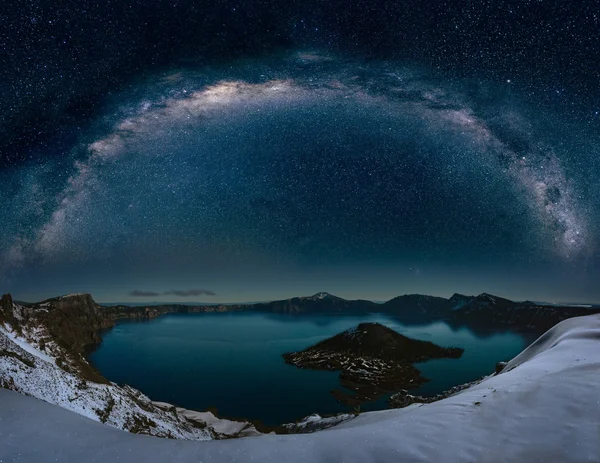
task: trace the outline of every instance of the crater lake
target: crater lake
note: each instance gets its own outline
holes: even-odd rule
[[[304,349],[320,341],[363,322],[381,323],[408,337],[430,341],[445,347],[461,347],[466,350],[460,359],[443,359],[414,364],[430,382],[410,391],[414,394],[433,395],[455,386],[492,373],[497,362],[511,359],[526,346],[526,339],[512,332],[476,334],[467,328],[453,328],[443,322],[420,325],[404,325],[388,315],[375,313],[358,315],[321,314],[291,315],[250,312],[220,313],[169,314],[147,321],[121,321],[103,335],[103,341],[89,357],[92,364],[108,379],[119,384],[128,384],[138,389],[155,401],[160,401],[193,410],[215,409],[219,417],[257,420],[269,426],[293,422],[313,413],[324,415],[352,411],[348,407],[336,401],[329,391],[340,387],[337,372],[303,370],[285,363],[281,354]],[[379,400],[364,409],[386,408],[386,400]]]

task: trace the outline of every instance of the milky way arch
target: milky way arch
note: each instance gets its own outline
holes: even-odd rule
[[[370,251],[390,254],[390,249],[399,246],[403,255],[424,253],[445,254],[444,246],[463,252],[469,242],[483,254],[504,240],[517,253],[567,261],[591,254],[593,247],[587,208],[554,146],[538,135],[519,104],[506,97],[507,88],[471,91],[477,84],[436,79],[417,69],[384,63],[366,64],[346,62],[327,55],[301,53],[273,62],[244,62],[228,69],[208,71],[185,66],[140,83],[131,93],[120,95],[98,126],[71,154],[65,182],[44,183],[48,171],[31,171],[20,194],[30,206],[10,216],[11,238],[3,243],[4,260],[12,270],[42,262],[108,260],[121,253],[143,254],[151,246],[163,261],[186,252],[210,262],[251,255],[258,259],[334,261],[347,254],[368,256]],[[343,146],[360,139],[357,146]],[[490,91],[503,97],[489,98]]]

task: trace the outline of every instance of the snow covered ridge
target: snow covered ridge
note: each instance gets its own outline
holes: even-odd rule
[[[47,309],[31,309],[13,304],[11,314],[8,309],[7,298],[3,298],[1,316],[11,322],[0,320],[0,386],[48,402],[107,425],[134,433],[188,440],[208,440],[259,434],[252,424],[219,419],[210,414],[203,414],[173,407],[158,406],[140,392],[128,386],[119,386],[100,376],[103,381],[90,380],[87,374],[82,374],[81,365],[88,363],[79,353],[79,358],[74,358],[77,354],[59,345],[52,337],[38,316],[45,316]]]
[[[326,299],[331,300],[340,300],[342,299],[338,297],[326,292],[319,292],[311,296],[299,297],[298,299],[313,301],[318,301]]]
[[[418,462],[445,463],[565,463],[600,462],[600,402],[598,392],[600,376],[600,314],[566,320],[555,326],[507,364],[500,374],[491,376],[479,383],[448,398],[429,404],[414,404],[406,408],[366,413],[329,429],[308,434],[288,435],[265,435],[252,438],[210,442],[185,442],[120,432],[41,401],[0,389],[0,460],[32,463],[52,461],[94,462],[155,463],[168,461],[216,463],[254,461],[264,463],[414,463]],[[319,419],[313,416],[308,422]]]

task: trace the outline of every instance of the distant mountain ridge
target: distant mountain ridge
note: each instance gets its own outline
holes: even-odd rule
[[[347,300],[325,292],[320,292],[311,296],[299,297],[295,297],[288,299],[255,304],[246,306],[249,310],[291,314],[312,313],[341,313],[364,312],[375,311],[381,304],[366,300]]]
[[[250,304],[236,304],[196,305],[170,304],[139,306],[118,305],[108,306],[97,304],[89,294],[74,294],[52,298],[35,304],[25,304],[29,308],[47,310],[49,306],[60,310],[51,312],[61,314],[57,328],[70,344],[78,345],[78,351],[86,344],[93,345],[101,341],[97,333],[101,329],[110,328],[118,319],[148,319],[171,313],[236,312],[243,311],[296,315],[309,314],[337,314],[382,313],[392,316],[400,322],[407,324],[429,323],[442,320],[454,327],[465,326],[482,333],[511,330],[538,336],[561,321],[571,317],[600,313],[600,307],[583,307],[542,304],[530,301],[518,302],[486,293],[470,296],[457,293],[448,298],[416,294],[401,295],[382,303],[365,300],[348,300],[323,291],[309,296],[293,297],[288,299]]]
[[[389,314],[401,322],[410,324],[427,323],[443,320],[455,327],[466,326],[476,331],[484,332],[498,330],[511,330],[536,335],[541,334],[561,321],[572,317],[600,313],[600,308],[586,307],[562,306],[536,303],[531,301],[517,302],[487,293],[471,296],[456,293],[448,299],[440,297],[417,294],[409,294],[396,297],[384,303],[377,303],[366,300],[348,300],[326,293],[318,293],[312,296],[300,297],[250,305],[231,306],[231,310],[243,310],[300,315],[306,314],[379,313]],[[223,310],[227,310],[227,306],[219,306]]]

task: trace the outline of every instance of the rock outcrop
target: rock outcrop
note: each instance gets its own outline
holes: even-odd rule
[[[12,298],[10,294],[4,294],[0,300],[0,323],[5,322],[14,323],[13,303]]]
[[[4,294],[0,300],[0,307],[3,313],[7,315],[12,314],[13,304],[12,298],[10,294]]]
[[[449,397],[456,394],[461,391],[475,385],[480,383],[485,378],[481,378],[476,380],[452,387],[452,388],[434,396],[427,397],[409,394],[408,390],[404,389],[390,396],[388,403],[391,408],[403,408],[416,403],[426,404],[427,403],[432,403]]]
[[[310,415],[294,423],[289,423],[281,425],[277,430],[277,434],[301,434],[310,433],[333,427],[339,424],[350,420],[356,417],[357,414],[342,413],[337,415],[327,417],[323,417],[317,414]]]

